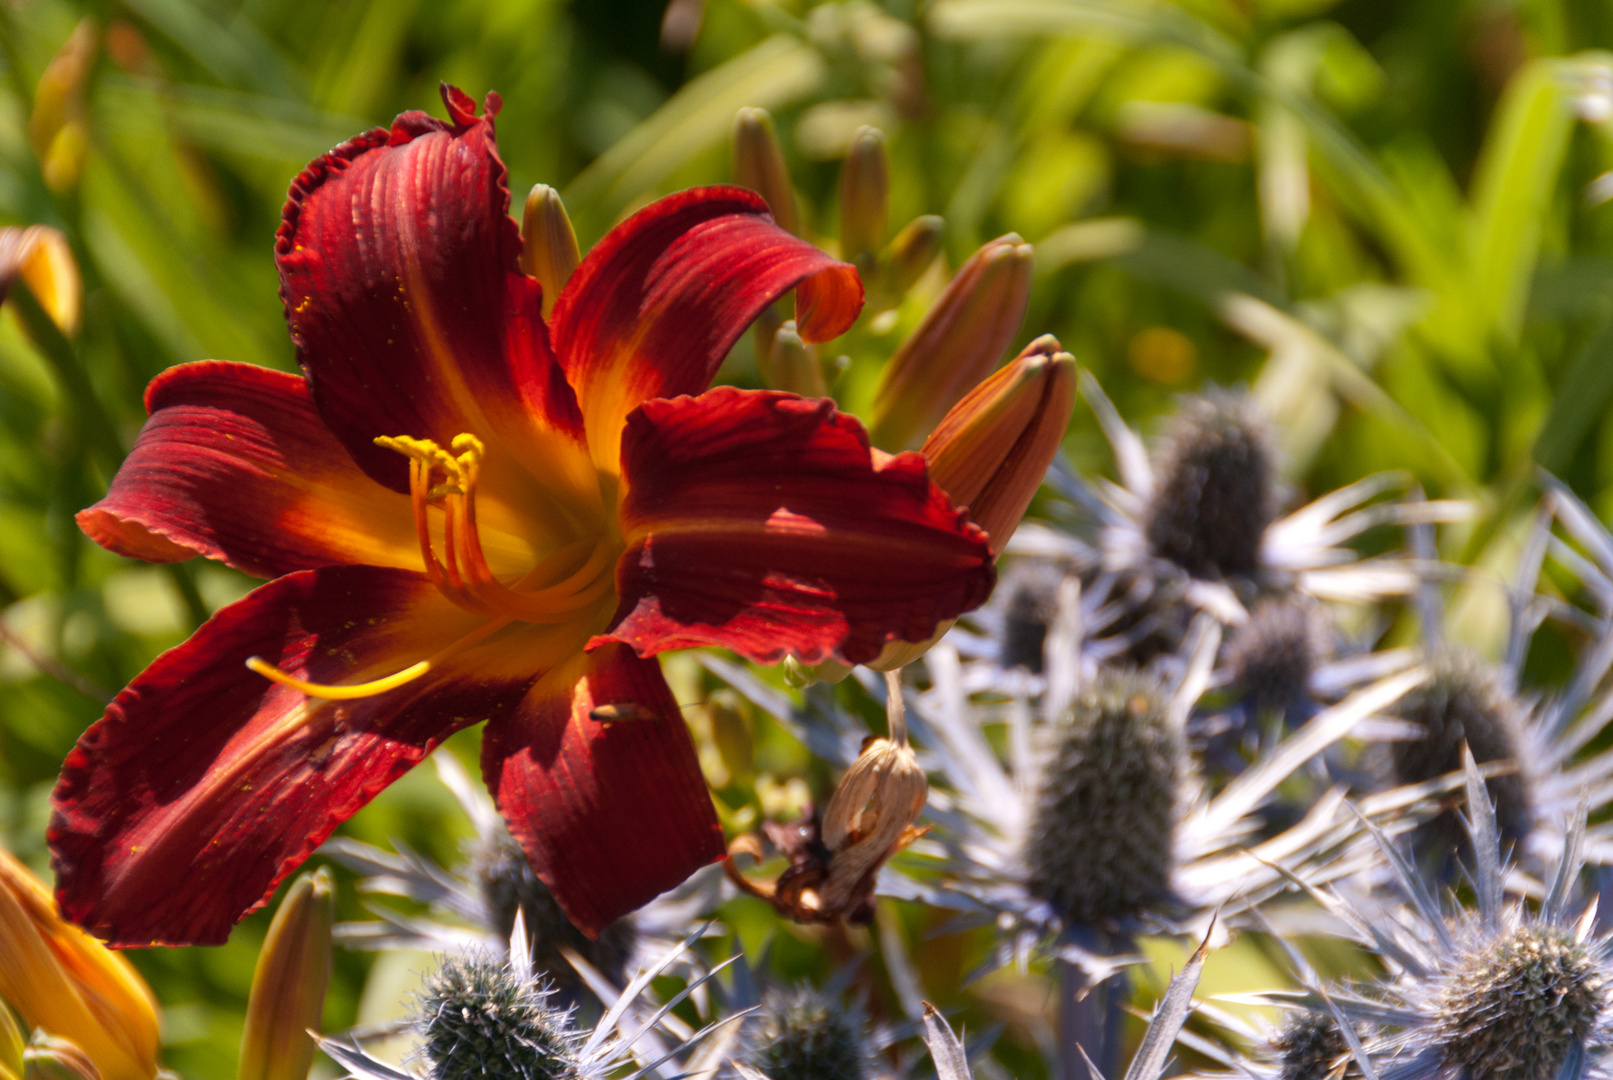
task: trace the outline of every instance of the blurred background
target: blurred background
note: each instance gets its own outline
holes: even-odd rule
[[[439,82],[504,96],[497,131],[517,202],[539,181],[560,190],[585,249],[621,217],[670,190],[732,180],[731,131],[741,106],[772,111],[799,198],[801,232],[834,248],[840,160],[863,124],[888,137],[892,231],[922,214],[942,216],[940,255],[913,287],[846,337],[837,397],[865,407],[878,366],[980,244],[1011,231],[1035,246],[1035,281],[1017,344],[1053,332],[1144,431],[1185,391],[1245,383],[1276,422],[1296,500],[1384,468],[1409,469],[1429,494],[1476,499],[1479,518],[1446,536],[1446,558],[1483,566],[1517,538],[1541,468],[1561,477],[1606,520],[1613,512],[1613,52],[1613,7],[1598,0],[884,0],[484,0],[0,0],[0,224],[52,224],[66,233],[86,282],[84,318],[68,355],[36,352],[8,307],[0,334],[0,842],[46,874],[47,794],[64,754],[117,688],[250,582],[217,566],[146,567],[115,558],[81,536],[71,516],[98,498],[143,418],[142,387],[169,364],[214,357],[292,369],[271,251],[288,182],[313,156],[407,108],[440,112]],[[164,1004],[165,1062],[187,1077],[230,1076],[264,911],[223,947],[134,954]],[[1037,1077],[1052,1002],[1037,970],[960,985],[985,948],[966,933],[927,937],[940,915],[885,900],[878,932],[926,942],[913,957],[925,997],[956,1008],[971,1030],[1004,1024],[998,1057],[1021,1077]],[[689,715],[728,825],[789,817],[832,778],[784,729],[747,710],[725,720],[696,707]],[[343,829],[375,844],[398,839],[451,864],[472,827],[427,768],[392,787]],[[733,901],[724,920],[786,978],[821,974],[870,943],[869,932],[784,926],[758,901]],[[326,1029],[392,1016],[430,956],[339,952]],[[1072,465],[1088,473],[1112,470],[1101,434],[1083,405],[1065,442]],[[1277,977],[1257,953],[1213,960],[1207,988],[1254,988]],[[893,1011],[891,978],[877,959],[857,975],[874,1014]],[[704,701],[701,669],[674,659],[667,670],[683,701]],[[1545,630],[1530,661],[1546,678],[1569,661]],[[722,378],[755,386],[759,377],[747,337]],[[338,874],[343,915],[362,915],[349,875]],[[1475,600],[1472,632],[1483,637],[1498,616]],[[851,681],[839,691],[856,709],[872,708]],[[476,732],[451,745],[473,766]]]

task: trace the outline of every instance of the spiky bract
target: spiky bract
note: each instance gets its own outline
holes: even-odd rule
[[[1573,1045],[1586,1043],[1611,1003],[1605,966],[1568,926],[1523,924],[1498,936],[1480,935],[1465,951],[1434,990],[1432,1035],[1446,1064],[1460,1067],[1465,1080],[1549,1080],[1557,1076]]]
[[[1056,743],[1042,779],[1027,842],[1028,887],[1031,894],[1048,903],[1064,920],[1085,924],[1137,914],[1169,896],[1179,787],[1186,767],[1184,741],[1169,715],[1165,692],[1157,680],[1136,672],[1102,672],[1073,702],[1054,727]]]
[[[1348,1045],[1336,1022],[1330,1015],[1310,1010],[1293,1012],[1270,1042],[1279,1080],[1327,1080],[1338,1075],[1335,1071],[1350,1053]],[[1342,1074],[1345,1078],[1358,1078],[1362,1074],[1352,1061]]]
[[[1431,658],[1432,675],[1422,687],[1403,697],[1396,710],[1399,716],[1424,728],[1424,737],[1390,743],[1390,755],[1398,782],[1421,783],[1462,768],[1462,745],[1468,745],[1477,763],[1512,762],[1516,768],[1486,781],[1503,838],[1513,841],[1522,839],[1533,825],[1530,783],[1524,769],[1527,763],[1519,752],[1524,736],[1524,718],[1518,703],[1491,667],[1469,654],[1452,650]],[[1465,835],[1454,812],[1446,811],[1419,830],[1419,847],[1452,851]]]
[[[774,995],[764,1008],[762,1037],[753,1053],[753,1064],[773,1080],[864,1080],[871,1070],[862,1015],[807,987],[796,991]]]
[[[1310,679],[1327,648],[1326,627],[1315,609],[1291,598],[1267,598],[1254,606],[1248,621],[1233,636],[1228,645],[1225,662],[1234,686],[1256,712],[1288,710],[1308,698]]]
[[[549,987],[516,977],[504,960],[476,954],[449,959],[427,982],[417,1001],[416,1019],[432,1080],[577,1080],[582,1075],[575,1056],[579,1040],[568,1011],[555,1007]]]
[[[1155,462],[1154,490],[1144,513],[1143,530],[1153,555],[1174,562],[1194,576],[1210,578],[1250,575],[1258,568],[1262,537],[1278,511],[1275,453],[1268,432],[1243,395],[1217,394],[1186,399],[1173,420]]]
[[[588,938],[570,922],[546,885],[538,879],[520,845],[503,829],[477,843],[471,850],[471,869],[485,905],[488,922],[503,940],[510,939],[517,911],[522,912],[528,932],[534,967],[567,994],[582,987],[580,976],[559,950],[570,947],[617,985],[621,985],[625,965],[635,946],[636,931],[630,917],[619,920],[603,930],[596,941]]]

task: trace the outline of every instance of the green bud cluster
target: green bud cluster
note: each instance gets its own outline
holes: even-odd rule
[[[772,1080],[864,1080],[871,1072],[863,1021],[857,1013],[820,994],[805,988],[795,992],[778,995],[768,1003],[763,1014],[762,1036],[752,1055],[753,1064]]]
[[[1166,697],[1157,680],[1134,672],[1102,672],[1074,701],[1055,725],[1056,744],[1044,773],[1029,832],[1026,854],[1029,890],[1067,920],[1084,924],[1136,914],[1169,897],[1179,788],[1187,767],[1184,740],[1168,715]]]
[[[1556,1077],[1574,1044],[1585,1041],[1610,1003],[1610,988],[1602,965],[1569,927],[1523,925],[1469,948],[1438,986],[1432,1010],[1435,1017],[1434,1038],[1445,1064],[1460,1068],[1464,1080],[1533,1080]]]
[[[1228,393],[1187,399],[1173,419],[1155,462],[1155,489],[1144,514],[1144,532],[1153,555],[1175,563],[1196,577],[1213,578],[1252,574],[1257,569],[1264,531],[1277,514],[1276,458],[1269,434],[1245,398]]]
[[[570,992],[582,988],[580,977],[559,950],[570,947],[617,985],[622,985],[625,965],[635,946],[636,931],[630,918],[620,920],[605,929],[596,940],[590,939],[571,923],[547,886],[536,876],[522,848],[507,832],[501,832],[478,843],[471,849],[471,871],[481,894],[489,923],[504,941],[512,934],[517,911],[523,913],[535,970],[550,980],[559,990]]]
[[[450,960],[428,980],[417,1001],[416,1021],[432,1080],[575,1080],[582,1075],[575,1058],[579,1037],[571,1023],[569,1011],[553,1006],[551,988],[516,977],[503,960],[474,955]]]

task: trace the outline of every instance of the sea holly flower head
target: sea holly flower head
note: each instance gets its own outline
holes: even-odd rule
[[[275,248],[283,298],[302,376],[210,360],[166,371],[147,389],[148,423],[105,498],[78,517],[88,535],[118,553],[160,562],[203,555],[270,580],[135,678],[69,755],[56,790],[50,838],[64,913],[119,945],[218,942],[339,824],[456,730],[485,719],[482,773],[511,832],[574,923],[591,935],[723,853],[722,837],[689,737],[654,656],[668,649],[718,645],[756,662],[867,662],[892,641],[919,641],[986,598],[994,579],[988,538],[930,479],[920,455],[875,456],[860,424],[825,400],[708,385],[728,349],[760,311],[793,289],[802,340],[833,338],[856,319],[863,291],[854,270],[777,227],[760,197],[737,188],[692,189],[654,203],[613,230],[567,275],[546,321],[540,282],[521,272],[522,247],[493,133],[494,94],[482,116],[464,93],[445,87],[448,121],[410,112],[321,156],[294,181]]]

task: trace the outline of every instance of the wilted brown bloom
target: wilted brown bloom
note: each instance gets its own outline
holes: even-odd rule
[[[880,866],[929,830],[914,827],[928,795],[927,779],[907,741],[905,715],[898,673],[887,673],[889,738],[869,737],[820,816],[810,806],[797,824],[763,826],[768,837],[791,864],[773,884],[752,882],[738,872],[732,857],[743,853],[759,859],[763,851],[759,839],[749,834],[734,839],[724,865],[726,874],[739,888],[772,904],[780,913],[799,922],[830,922],[843,918],[865,923],[872,918],[875,881]]]

